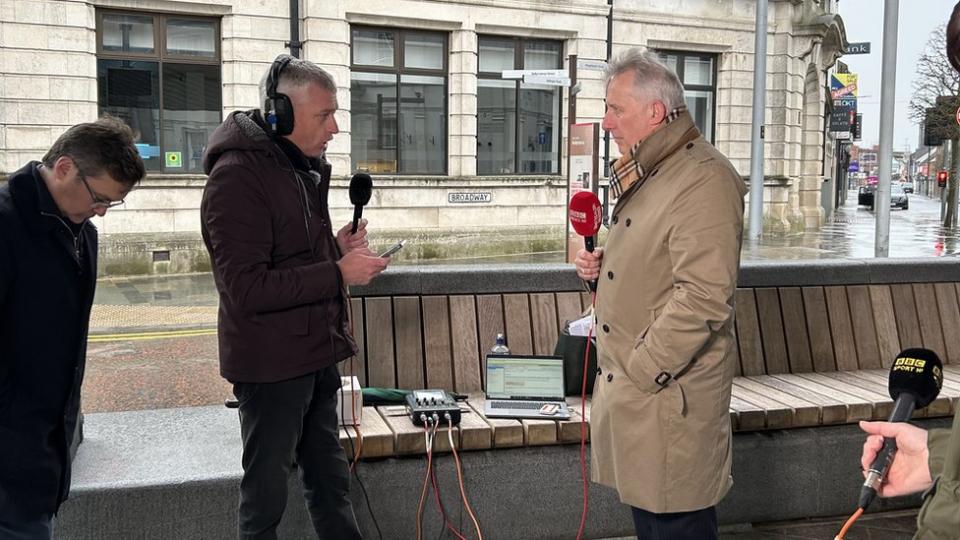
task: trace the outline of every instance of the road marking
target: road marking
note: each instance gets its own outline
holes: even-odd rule
[[[217,331],[214,327],[207,329],[199,329],[145,332],[124,333],[110,334],[91,335],[87,338],[89,343],[97,343],[121,341],[140,340],[173,338],[215,335]]]

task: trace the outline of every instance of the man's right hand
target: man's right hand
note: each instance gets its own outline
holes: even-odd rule
[[[580,249],[577,253],[576,258],[574,262],[576,266],[578,276],[585,281],[590,281],[599,278],[601,262],[603,255],[603,248],[596,248],[593,252],[589,252],[584,249]]]
[[[869,435],[863,446],[861,462],[864,471],[868,470],[882,447],[884,437],[896,438],[897,452],[887,472],[885,480],[878,490],[878,494],[882,497],[897,496],[924,491],[933,484],[928,463],[929,453],[927,444],[928,438],[927,431],[907,423],[873,422],[860,421],[860,428]]]
[[[387,268],[391,259],[378,256],[366,248],[357,248],[344,255],[337,263],[343,280],[346,285],[366,285]]]

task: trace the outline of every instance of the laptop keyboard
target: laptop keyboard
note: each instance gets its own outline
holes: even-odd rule
[[[491,404],[491,408],[498,409],[519,409],[538,410],[546,404],[552,404],[557,402],[538,402],[516,401],[493,401]]]

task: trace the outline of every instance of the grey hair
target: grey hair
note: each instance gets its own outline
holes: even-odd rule
[[[664,103],[669,112],[685,103],[683,86],[677,75],[660,60],[655,53],[637,48],[631,48],[621,53],[610,61],[605,71],[605,85],[609,85],[610,80],[619,75],[628,72],[633,72],[635,76],[635,90],[638,97],[644,95],[649,98],[660,100]]]
[[[332,76],[326,71],[312,62],[305,60],[293,58],[281,71],[277,85],[277,93],[288,93],[292,90],[302,88],[310,84],[315,84],[335,95],[337,91],[337,86]],[[272,63],[262,77],[259,86],[259,91],[261,107],[266,111],[267,93],[267,81],[272,67]]]

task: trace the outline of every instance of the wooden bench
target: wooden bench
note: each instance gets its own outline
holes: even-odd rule
[[[934,349],[945,363],[945,383],[939,398],[916,417],[950,417],[960,396],[960,275],[953,260],[899,261],[785,262],[744,264],[736,296],[737,372],[731,399],[731,421],[736,432],[843,424],[887,418],[893,404],[887,392],[887,371],[899,351],[910,346]],[[504,333],[512,352],[519,354],[551,354],[564,321],[577,317],[591,302],[569,265],[532,265],[503,267],[430,267],[393,269],[371,286],[354,291],[352,314],[361,352],[352,365],[346,364],[343,372],[356,374],[363,386],[443,389],[469,394],[460,428],[456,430],[461,447],[470,450],[579,442],[581,417],[578,397],[568,399],[576,410],[570,422],[493,420],[482,417],[482,393],[485,355],[497,333]],[[366,407],[361,428],[364,458],[425,453],[422,431],[411,424],[402,407]],[[344,444],[352,445],[355,434],[340,433]]]

